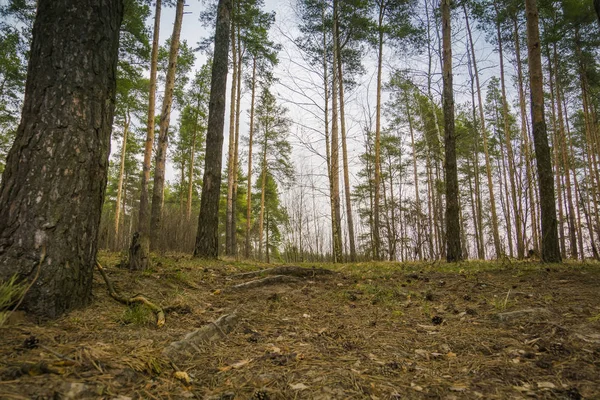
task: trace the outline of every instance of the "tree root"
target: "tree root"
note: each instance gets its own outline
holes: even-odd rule
[[[234,276],[236,278],[243,278],[260,276],[265,275],[282,275],[298,277],[313,277],[317,275],[324,275],[333,274],[334,272],[330,270],[321,268],[310,268],[295,266],[281,266],[273,268],[239,274]]]
[[[96,261],[96,265],[105,282],[107,286],[109,295],[114,299],[119,302],[125,305],[129,306],[135,304],[143,304],[155,313],[157,320],[157,326],[160,327],[164,326],[165,322],[165,315],[163,309],[148,300],[145,296],[138,294],[134,296],[129,298],[119,295],[115,290],[111,282],[108,278],[106,274],[104,269],[98,261]]]
[[[196,330],[189,333],[181,340],[170,343],[163,351],[163,355],[172,360],[176,360],[181,358],[186,359],[197,352],[201,352],[200,346],[223,338],[234,329],[240,319],[235,312],[221,316],[215,321],[207,324]]]
[[[262,287],[275,284],[288,283],[294,283],[299,282],[299,279],[291,276],[279,275],[273,275],[275,276],[270,276],[260,279],[258,279],[246,282],[226,288],[222,291],[228,292],[237,291]]]

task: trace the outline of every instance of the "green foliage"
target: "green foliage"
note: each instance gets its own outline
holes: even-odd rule
[[[8,281],[4,282],[0,282],[0,327],[3,325],[10,312],[11,311],[7,311],[9,307],[19,300],[25,293],[26,288],[23,283],[17,283],[17,277],[13,275]]]
[[[150,326],[154,325],[155,321],[155,317],[152,311],[148,308],[143,305],[135,304],[125,309],[122,314],[118,319],[118,322],[124,325],[145,326]]]

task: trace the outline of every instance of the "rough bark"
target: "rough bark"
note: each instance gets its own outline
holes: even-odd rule
[[[145,270],[148,266],[150,246],[149,230],[150,228],[149,221],[149,191],[148,187],[150,179],[151,162],[154,143],[155,129],[155,105],[157,73],[161,11],[161,0],[156,0],[154,23],[153,41],[151,54],[150,77],[147,129],[144,151],[143,170],[141,177],[141,184],[137,235],[133,235],[131,244],[129,250],[129,258],[128,262],[130,270]]]
[[[156,249],[158,236],[161,229],[161,224],[164,196],[164,189],[166,164],[168,141],[168,133],[170,122],[170,117],[172,106],[178,55],[180,38],[185,1],[183,0],[177,0],[176,14],[170,46],[169,62],[166,79],[164,96],[160,118],[158,144],[155,162],[155,165],[150,223],[150,249]]]
[[[460,227],[460,208],[458,198],[458,178],[456,156],[456,141],[455,132],[453,82],[452,69],[451,31],[450,14],[450,0],[441,0],[443,46],[443,104],[444,118],[445,160],[444,164],[445,168],[446,200],[446,258],[448,262],[456,262],[462,260],[462,253]]]
[[[212,71],[205,159],[205,168],[203,182],[197,235],[194,253],[194,257],[213,258],[218,258],[218,210],[220,194],[223,138],[226,85],[228,69],[229,30],[231,15],[231,0],[219,0],[215,39],[215,45]]]
[[[527,33],[531,94],[531,110],[533,131],[539,183],[539,189],[541,216],[542,240],[542,249],[541,258],[543,262],[561,262],[561,258],[558,239],[557,227],[556,204],[554,196],[554,183],[549,145],[544,114],[544,104],[543,81],[539,32],[539,18],[536,0],[526,0]]]
[[[15,274],[22,280],[33,280],[43,249],[47,255],[39,267],[39,275],[21,304],[25,310],[43,317],[56,317],[70,309],[85,305],[90,301],[101,211],[107,176],[109,148],[114,109],[119,32],[124,7],[120,0],[39,0],[32,41],[22,117],[13,146],[9,152],[0,187],[0,280],[6,280]]]

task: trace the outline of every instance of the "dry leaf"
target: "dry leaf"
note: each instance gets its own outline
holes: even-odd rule
[[[449,358],[456,358],[457,356],[458,355],[452,352],[449,352],[445,355]]]
[[[557,387],[552,383],[550,382],[537,382],[537,387],[541,389],[553,389]]]
[[[191,379],[187,373],[183,371],[176,371],[173,375],[174,378],[180,381],[184,384],[186,385],[190,385],[191,383]]]
[[[305,390],[309,388],[310,387],[302,383],[298,383],[296,384],[291,384],[289,385],[292,390]]]
[[[231,365],[232,368],[237,369],[241,368],[248,364],[253,360],[251,359],[243,359],[245,360],[241,360]]]

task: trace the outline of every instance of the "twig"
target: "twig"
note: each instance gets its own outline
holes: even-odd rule
[[[40,344],[38,344],[39,347],[49,352],[59,358],[64,360],[69,361],[76,363],[77,363],[77,361],[73,359],[59,353],[44,345]]]
[[[138,303],[146,306],[150,309],[156,314],[157,322],[157,326],[160,327],[164,326],[165,322],[165,315],[163,309],[151,302],[144,296],[138,294],[133,297],[129,298],[120,295],[116,292],[112,283],[108,278],[104,270],[104,269],[98,261],[96,261],[96,265],[106,284],[108,289],[109,294],[112,298],[121,303],[129,306],[130,305]]]

